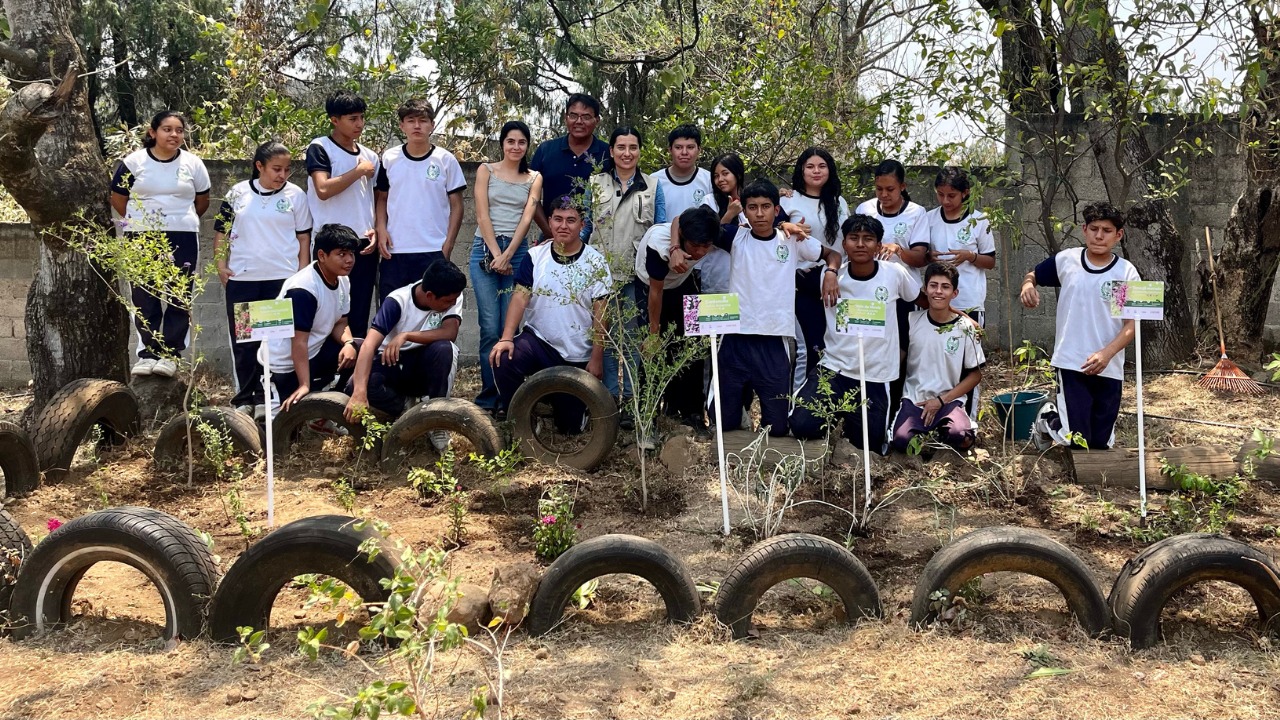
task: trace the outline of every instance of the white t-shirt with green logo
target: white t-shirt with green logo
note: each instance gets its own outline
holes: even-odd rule
[[[1037,285],[1059,288],[1056,313],[1055,345],[1050,365],[1061,369],[1079,372],[1089,356],[1108,345],[1119,333],[1124,325],[1122,319],[1110,317],[1111,294],[1116,282],[1141,280],[1139,273],[1129,261],[1114,255],[1105,267],[1095,267],[1087,261],[1085,248],[1072,248],[1060,252],[1037,265],[1034,271]],[[1122,380],[1125,352],[1121,349],[1100,374],[1105,377]]]
[[[723,237],[717,243],[730,254],[730,271],[729,292],[739,294],[740,333],[769,336],[794,337],[796,328],[794,301],[796,268],[801,262],[818,260],[821,254],[821,244],[813,236],[797,241],[780,230],[774,230],[772,236],[762,239],[755,237],[749,228],[739,228],[727,243]]]
[[[898,300],[914,302],[920,294],[921,285],[914,273],[904,265],[876,261],[876,270],[867,277],[853,276],[850,263],[844,263],[839,272],[839,295],[840,299],[873,300],[886,303],[884,337],[862,339],[867,382],[891,382],[899,377],[900,349],[896,304]],[[859,378],[859,336],[836,333],[836,307],[828,307],[826,311],[827,324],[825,336],[826,351],[818,364],[847,377]]]
[[[944,219],[940,206],[928,212],[929,243],[935,252],[947,253],[959,250],[972,251],[980,255],[994,256],[996,251],[995,240],[986,217],[980,210],[965,214],[953,221]],[[987,270],[980,269],[970,262],[958,263],[959,281],[958,295],[951,305],[960,310],[984,311],[987,292]]]
[[[980,340],[980,329],[972,320],[962,315],[948,323],[937,323],[925,312],[911,313],[909,321],[909,344],[903,397],[916,404],[950,391],[960,383],[965,371],[980,367],[986,362]]]

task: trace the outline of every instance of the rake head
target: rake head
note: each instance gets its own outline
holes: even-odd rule
[[[1196,383],[1200,386],[1214,391],[1258,396],[1263,395],[1265,391],[1262,385],[1251,378],[1224,354],[1216,365]]]

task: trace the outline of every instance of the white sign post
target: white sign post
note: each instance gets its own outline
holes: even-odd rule
[[[1141,324],[1143,320],[1163,320],[1164,282],[1129,281],[1116,283],[1113,287],[1110,304],[1112,317],[1135,320],[1135,332],[1136,403],[1137,407],[1140,508],[1140,516],[1145,518],[1147,514],[1144,405],[1143,397],[1142,344]]]
[[[267,524],[269,529],[274,527],[274,484],[272,414],[270,371],[271,364],[269,339],[283,337],[293,338],[294,332],[293,309],[291,300],[268,300],[237,304],[234,313],[236,342],[261,342],[261,360],[263,367],[262,378],[265,406]]]
[[[868,300],[840,299],[837,304],[836,313],[836,330],[837,334],[854,335],[858,336],[859,374],[859,391],[864,477],[864,494],[865,498],[863,520],[864,524],[869,515],[871,502],[871,484],[869,435],[867,413],[867,401],[864,342],[866,337],[881,338],[886,335],[886,321],[887,305],[884,301]]]
[[[718,336],[722,334],[733,334],[739,332],[740,324],[739,299],[737,293],[722,294],[688,295],[684,297],[684,323],[686,336],[710,335],[710,347],[712,368],[711,385],[713,394],[718,387],[719,374],[718,351]],[[731,530],[730,525],[727,477],[723,435],[723,408],[718,393],[715,397],[714,409],[723,521],[723,535],[728,536]]]

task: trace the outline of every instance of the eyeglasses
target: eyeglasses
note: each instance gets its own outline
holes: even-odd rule
[[[566,119],[571,122],[588,122],[596,120],[596,115],[593,113],[582,114],[578,113],[566,113]]]

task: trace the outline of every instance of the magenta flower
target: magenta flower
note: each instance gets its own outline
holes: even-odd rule
[[[47,527],[48,531],[52,532],[56,530],[64,524],[59,519],[55,518],[49,518],[47,522]]]
[[[554,524],[557,520],[556,516],[552,515],[547,515],[542,517],[541,522],[545,525],[549,525]]]

